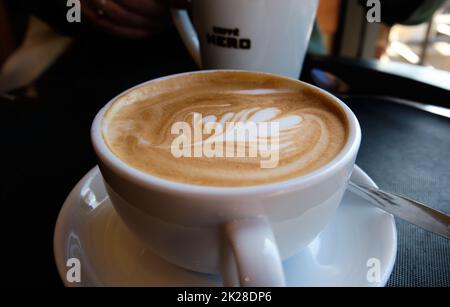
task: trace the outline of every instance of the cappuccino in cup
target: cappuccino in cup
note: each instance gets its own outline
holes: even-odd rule
[[[103,136],[110,150],[126,164],[145,173],[171,181],[204,186],[231,187],[259,185],[282,181],[307,174],[323,166],[335,158],[345,145],[348,133],[347,121],[344,112],[332,99],[318,91],[299,82],[275,75],[236,71],[218,71],[214,73],[183,75],[136,87],[116,99],[104,117]]]
[[[99,111],[92,125],[91,136],[108,196],[124,224],[156,254],[169,262],[193,271],[221,275],[224,286],[284,286],[285,282],[282,261],[294,255],[307,246],[329,222],[342,198],[352,171],[361,140],[360,128],[356,117],[342,101],[320,89],[299,81],[273,74],[231,70],[216,70],[187,73],[165,77],[141,84],[114,98]]]

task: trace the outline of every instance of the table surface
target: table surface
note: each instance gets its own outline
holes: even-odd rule
[[[53,259],[53,231],[57,216],[66,196],[81,177],[96,164],[89,136],[90,125],[97,111],[110,99],[122,91],[138,83],[157,77],[196,69],[177,37],[173,34],[173,39],[163,39],[148,43],[112,40],[107,38],[95,39],[88,37],[81,39],[37,82],[36,87],[39,95],[36,99],[0,100],[0,139],[3,159],[0,193],[3,219],[0,228],[3,235],[1,259],[2,267],[2,283],[9,286],[35,285],[40,286],[62,286]],[[357,162],[375,181],[382,189],[402,193],[450,214],[450,120],[375,98],[370,99],[350,99],[346,101],[359,118],[363,133],[363,140]],[[398,252],[396,264],[388,286],[450,286],[450,241],[444,239],[401,221],[397,220],[398,234]],[[400,81],[401,86],[395,85],[388,75],[364,71],[346,62],[349,67],[346,74],[358,79],[365,78],[369,84],[389,80],[389,89],[394,93],[414,93],[415,87],[408,88]],[[320,59],[321,65],[336,65],[333,59]],[[441,95],[436,99],[450,102],[450,93],[446,92],[447,99]],[[307,61],[306,69],[316,62],[312,58]],[[30,271],[37,278],[29,279]],[[434,96],[429,94],[431,104]]]

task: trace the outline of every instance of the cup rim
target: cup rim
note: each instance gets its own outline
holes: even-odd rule
[[[361,140],[361,131],[359,123],[355,115],[345,103],[333,95],[322,89],[305,82],[276,74],[246,70],[226,69],[215,69],[209,70],[192,71],[165,76],[143,82],[129,89],[124,91],[113,98],[103,107],[99,111],[95,117],[91,127],[91,140],[98,159],[105,165],[123,178],[140,186],[180,195],[193,194],[200,196],[207,195],[212,195],[224,197],[273,193],[277,193],[292,189],[296,189],[313,185],[339,170],[354,158],[354,153],[358,151]],[[339,153],[330,161],[324,165],[306,174],[281,181],[256,185],[224,187],[220,186],[205,186],[179,182],[166,179],[149,174],[135,168],[127,164],[112,152],[107,145],[103,135],[103,119],[108,110],[119,97],[142,86],[172,78],[192,75],[193,74],[209,74],[217,72],[255,73],[289,80],[300,83],[304,86],[312,88],[318,91],[334,101],[342,110],[348,122],[348,134],[346,143]]]

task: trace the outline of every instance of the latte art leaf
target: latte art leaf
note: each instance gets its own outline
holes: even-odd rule
[[[286,115],[280,115],[283,111],[275,107],[269,108],[248,108],[235,113],[229,112],[223,115],[219,118],[215,115],[209,115],[202,118],[202,124],[209,124],[215,132],[202,140],[203,144],[215,143],[219,141],[232,140],[236,142],[243,142],[248,152],[256,152],[260,150],[266,151],[262,154],[268,155],[271,152],[283,149],[289,150],[289,146],[294,143],[293,139],[297,133],[301,133],[302,116],[300,114]],[[275,135],[271,133],[271,129],[258,129],[258,125],[263,124],[267,124],[267,128],[272,123],[276,123],[278,128]],[[274,146],[259,146],[262,141],[269,142]],[[230,129],[230,123],[238,124],[242,124],[241,129],[237,129],[234,125]],[[249,161],[250,163],[255,161]]]

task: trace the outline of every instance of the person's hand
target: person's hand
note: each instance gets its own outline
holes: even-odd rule
[[[170,14],[169,16],[170,7],[180,7],[185,8],[189,6],[191,0],[83,0],[81,5],[83,15],[95,26],[106,32],[122,37],[133,38],[148,38],[162,31],[170,25]]]

